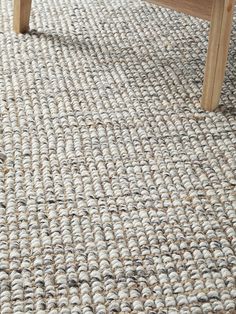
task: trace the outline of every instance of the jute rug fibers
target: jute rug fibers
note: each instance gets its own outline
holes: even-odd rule
[[[0,4],[0,104],[1,119],[0,178],[0,314],[23,313],[104,314],[108,313],[159,314],[236,313],[236,78],[236,27],[233,31],[228,69],[220,107],[215,113],[208,113],[201,110],[199,102],[201,91],[209,25],[203,21],[155,7],[138,0],[34,0],[33,5],[30,34],[17,35],[12,32],[12,1],[2,0]]]

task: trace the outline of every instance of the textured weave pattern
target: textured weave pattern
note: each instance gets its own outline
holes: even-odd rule
[[[236,98],[234,94],[236,85],[235,49],[231,48],[228,71],[220,108],[216,113],[203,112],[199,105],[207,43],[208,24],[199,20],[158,8],[136,0],[34,0],[30,34],[16,35],[11,30],[12,1],[1,0],[0,45],[1,136],[2,142],[0,153],[0,314],[23,313],[69,313],[78,314],[135,313],[161,314],[236,313]],[[236,46],[236,29],[233,30],[232,45]]]

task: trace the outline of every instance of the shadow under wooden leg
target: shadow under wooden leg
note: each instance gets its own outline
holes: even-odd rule
[[[30,18],[31,4],[32,0],[14,0],[14,31],[18,33],[25,33],[29,31],[29,22]]]
[[[202,106],[204,110],[213,111],[217,107],[220,99],[221,91],[224,79],[227,61],[232,24],[234,5],[235,0],[214,0],[212,10],[211,27],[210,32],[208,52],[205,74],[203,91],[202,102]]]

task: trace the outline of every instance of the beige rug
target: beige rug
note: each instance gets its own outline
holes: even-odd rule
[[[220,108],[214,113],[203,112],[199,105],[207,43],[208,24],[199,20],[157,8],[137,0],[34,0],[30,34],[16,35],[11,31],[12,3],[8,0],[2,0],[0,6],[0,101],[2,142],[0,160],[0,314],[22,313],[81,314],[131,313],[166,314],[235,313],[236,307],[236,57],[236,27],[233,32],[228,70]]]

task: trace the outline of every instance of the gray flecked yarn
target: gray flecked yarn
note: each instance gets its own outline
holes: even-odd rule
[[[1,52],[0,72],[2,145],[0,151],[0,256],[1,314],[22,313],[69,313],[76,314],[134,313],[162,314],[235,313],[236,307],[236,109],[235,85],[236,77],[235,49],[231,49],[228,71],[220,108],[216,113],[203,112],[199,105],[207,43],[208,24],[199,20],[158,8],[137,0],[34,0],[30,34],[16,35],[11,31],[12,1],[1,0],[0,42]],[[236,45],[236,29],[233,30],[232,45]]]

